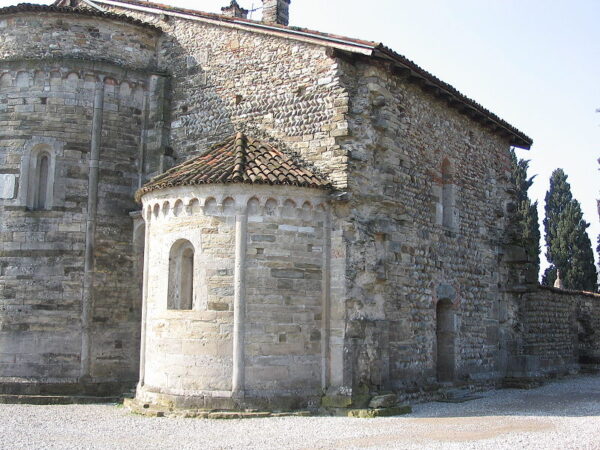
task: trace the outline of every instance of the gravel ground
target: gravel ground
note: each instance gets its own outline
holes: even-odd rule
[[[121,407],[106,405],[42,406],[20,405],[0,405],[0,449],[224,449],[235,448],[270,449],[407,448],[494,449],[501,448],[570,449],[600,449],[600,376],[586,376],[561,380],[533,390],[500,390],[486,393],[483,398],[460,404],[430,403],[416,405],[412,414],[393,418],[359,419],[332,417],[292,417],[234,420],[218,420],[151,418],[133,415]]]

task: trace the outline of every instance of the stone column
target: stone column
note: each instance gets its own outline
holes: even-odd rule
[[[234,318],[233,343],[232,395],[235,397],[243,397],[245,388],[244,334],[245,332],[245,264],[247,245],[247,212],[246,205],[243,205],[241,210],[236,216],[235,252],[234,275]]]
[[[331,220],[329,208],[324,209],[325,217],[323,235],[324,235],[323,250],[322,297],[322,316],[321,335],[322,341],[321,345],[322,357],[321,372],[322,387],[325,391],[330,385],[330,330],[331,326],[330,322],[331,314],[330,281],[331,247]]]
[[[149,112],[148,113],[149,105],[148,107],[149,89],[145,90],[142,105],[142,120],[140,136],[140,140],[138,154],[138,178],[137,189],[141,188],[145,182],[145,175],[146,153],[146,140],[148,124],[148,120]],[[150,80],[153,78],[151,76]]]
[[[104,80],[100,79],[96,84],[94,98],[90,153],[88,165],[88,199],[86,223],[86,238],[84,262],[84,273],[81,315],[82,341],[81,350],[81,367],[80,378],[86,378],[90,376],[90,356],[91,350],[90,331],[93,308],[94,257],[96,218],[98,199],[99,158],[101,145],[102,125],[104,105]]]
[[[149,263],[149,249],[151,220],[149,220],[149,214],[144,215],[144,209],[142,209],[142,219],[145,223],[144,250],[143,273],[142,296],[142,310],[141,325],[140,350],[139,387],[144,386],[145,380],[146,328],[147,320],[147,305],[148,285]]]

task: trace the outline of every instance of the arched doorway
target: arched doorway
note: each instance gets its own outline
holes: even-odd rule
[[[437,378],[439,382],[453,382],[455,375],[455,316],[452,301],[445,299],[438,301],[436,308],[436,329],[437,349],[436,368]]]

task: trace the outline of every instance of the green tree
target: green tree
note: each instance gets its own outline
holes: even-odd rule
[[[583,220],[583,215],[579,202],[572,197],[570,186],[567,180],[567,176],[562,169],[556,169],[552,174],[550,181],[550,187],[545,198],[545,217],[544,222],[547,251],[546,256],[551,265],[545,272],[541,283],[552,286],[556,278],[556,271],[560,270],[561,277],[565,288],[578,290],[597,291],[597,275],[591,242],[587,233],[588,223]]]
[[[554,286],[557,276],[557,271],[556,267],[552,264],[550,266],[546,268],[542,276],[541,284],[547,286]]]
[[[540,239],[539,220],[537,208],[537,202],[532,203],[528,195],[528,190],[532,186],[535,176],[529,177],[527,173],[529,166],[529,160],[518,159],[514,151],[515,150],[511,150],[512,169],[511,178],[516,190],[516,208],[515,215],[516,235],[515,237],[517,242],[524,247],[529,259],[534,266],[535,274],[535,279],[537,279],[539,273],[540,257]]]

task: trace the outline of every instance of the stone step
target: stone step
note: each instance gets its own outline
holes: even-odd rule
[[[26,395],[0,394],[0,404],[20,404],[43,405],[58,405],[81,404],[98,404],[119,403],[122,401],[122,397],[107,397],[85,396],[55,395]]]
[[[136,414],[144,415],[150,417],[169,417],[188,418],[211,419],[239,419],[294,416],[292,417],[308,417],[313,415],[313,411],[298,411],[282,412],[260,411],[256,410],[252,411],[226,411],[204,410],[198,409],[194,410],[178,409],[171,409],[157,405],[156,406],[146,403],[139,403],[134,399],[125,398],[123,401],[123,406]]]
[[[465,389],[450,389],[445,392],[445,397],[450,398],[460,398],[468,396],[472,394],[471,390]]]
[[[581,364],[581,367],[580,372],[583,374],[590,374],[595,375],[600,373],[600,364]]]
[[[413,411],[410,405],[403,405],[401,406],[397,406],[385,408],[367,409],[353,409],[347,411],[347,416],[355,418],[365,418],[388,417],[409,414]]]
[[[126,392],[125,392],[120,396],[123,398],[128,398],[132,399],[135,398],[136,393],[136,389],[135,388],[130,390]]]
[[[466,389],[453,389],[447,391],[443,393],[441,398],[437,401],[448,403],[461,403],[482,398],[482,395],[477,395],[470,391]]]
[[[544,383],[544,379],[538,378],[529,378],[521,377],[523,378],[509,377],[505,377],[502,382],[502,388],[523,389],[532,389],[540,387]]]

